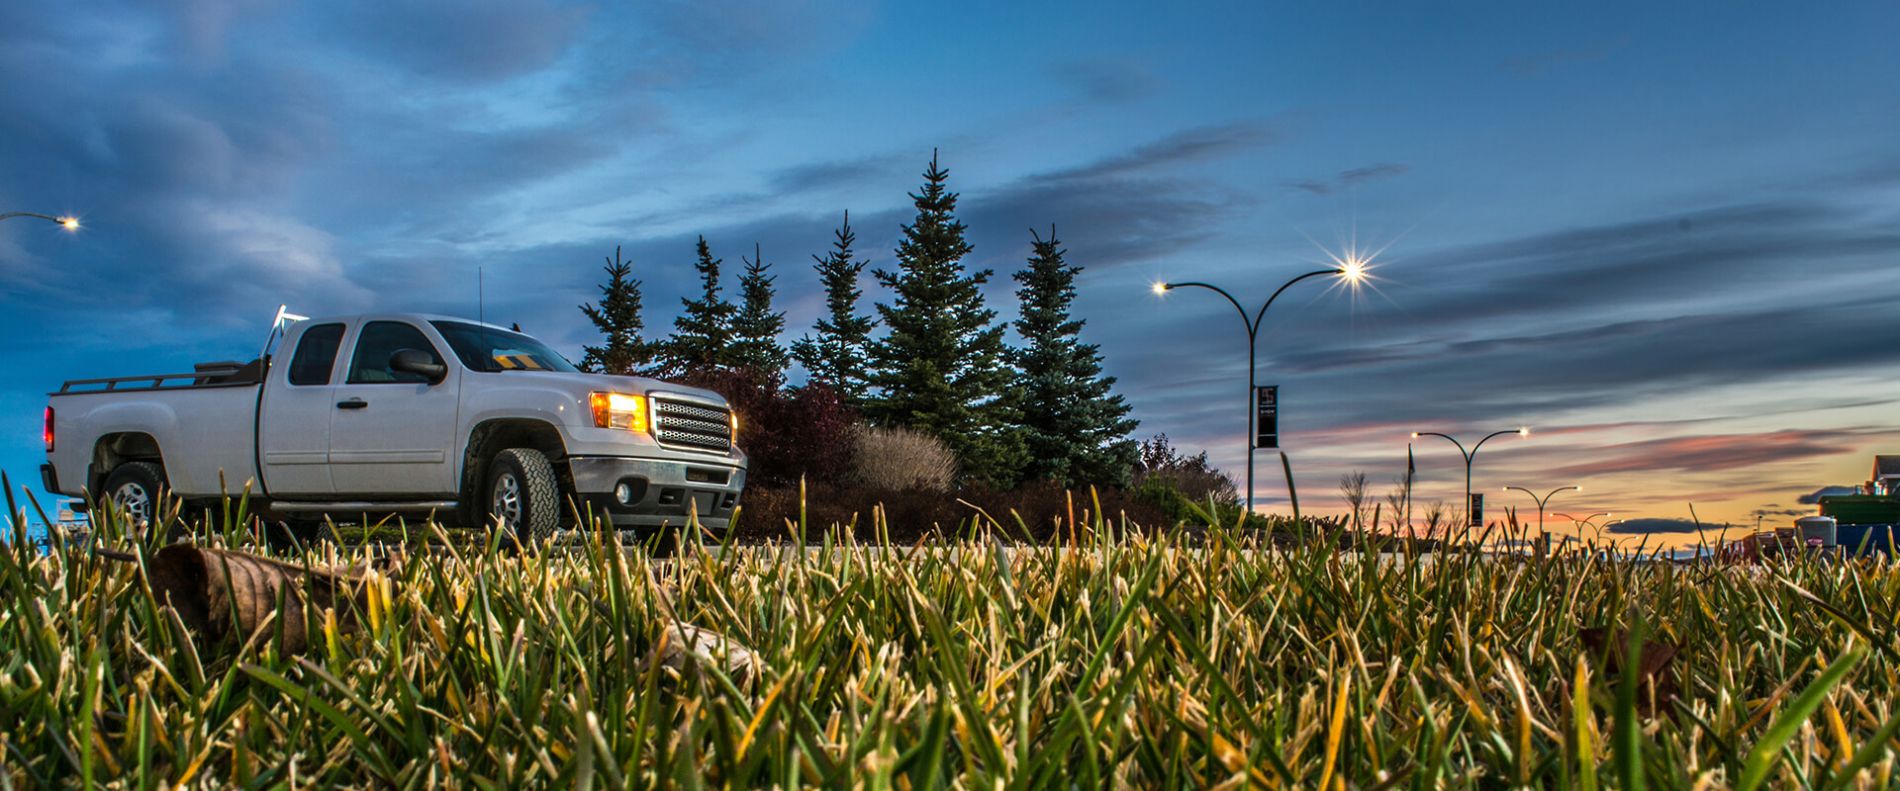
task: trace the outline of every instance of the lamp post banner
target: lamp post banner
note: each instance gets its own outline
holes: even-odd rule
[[[1278,386],[1256,386],[1256,424],[1255,448],[1278,449],[1277,398]]]
[[[1468,524],[1473,527],[1484,527],[1484,493],[1471,493]]]

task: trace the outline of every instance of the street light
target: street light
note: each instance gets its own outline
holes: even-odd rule
[[[1600,517],[1608,517],[1614,515],[1610,512],[1595,512],[1580,519],[1565,513],[1556,513],[1555,515],[1569,520],[1573,522],[1573,526],[1580,528],[1586,524],[1595,529],[1594,519]]]
[[[1355,254],[1348,254],[1336,267],[1309,272],[1288,280],[1274,292],[1251,318],[1235,297],[1225,290],[1211,284],[1199,282],[1157,282],[1151,285],[1153,293],[1160,297],[1173,289],[1190,287],[1206,289],[1219,294],[1232,304],[1240,315],[1248,334],[1249,368],[1247,403],[1248,412],[1246,445],[1247,449],[1246,490],[1245,502],[1248,514],[1252,513],[1254,486],[1254,453],[1257,441],[1255,430],[1256,408],[1255,397],[1257,353],[1256,346],[1258,334],[1264,315],[1281,293],[1294,284],[1306,279],[1326,275],[1336,275],[1349,284],[1357,285],[1367,277],[1367,262]]]
[[[1528,437],[1530,432],[1526,426],[1517,429],[1494,432],[1481,439],[1469,450],[1457,439],[1447,434],[1436,432],[1413,432],[1411,437],[1416,438],[1423,436],[1435,436],[1451,441],[1460,451],[1465,461],[1465,505],[1467,512],[1467,525],[1471,526],[1471,521],[1476,515],[1473,505],[1471,489],[1472,465],[1478,451],[1486,442],[1496,437],[1512,434]]]
[[[1538,524],[1540,534],[1544,533],[1544,513],[1547,502],[1556,494],[1565,491],[1581,491],[1581,485],[1572,485],[1557,488],[1540,498],[1536,493],[1524,487],[1512,486],[1503,487],[1504,491],[1516,490],[1521,491],[1529,495],[1537,502],[1539,519]]]
[[[56,223],[69,232],[76,232],[80,227],[80,223],[77,217],[69,215],[56,216],[30,212],[8,212],[0,214],[0,221],[17,217],[26,217],[40,219]]]

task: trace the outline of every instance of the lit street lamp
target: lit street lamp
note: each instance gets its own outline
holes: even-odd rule
[[[1447,434],[1436,432],[1413,432],[1411,437],[1432,436],[1440,437],[1453,443],[1460,451],[1463,456],[1465,465],[1465,505],[1467,513],[1467,526],[1471,525],[1473,519],[1477,517],[1476,509],[1474,509],[1471,488],[1472,468],[1475,457],[1481,447],[1492,438],[1512,434],[1527,437],[1530,433],[1528,428],[1519,428],[1514,430],[1507,430],[1495,432],[1484,437],[1468,450],[1459,440]]]
[[[1515,490],[1524,492],[1532,497],[1538,503],[1538,525],[1540,534],[1544,533],[1544,515],[1546,504],[1555,494],[1565,491],[1581,491],[1581,486],[1577,485],[1558,487],[1540,498],[1536,493],[1524,487],[1510,486],[1503,487],[1505,491]]]
[[[1256,408],[1256,345],[1258,334],[1264,315],[1281,293],[1294,284],[1306,279],[1326,275],[1336,275],[1348,283],[1356,285],[1366,278],[1367,262],[1354,254],[1349,254],[1334,268],[1309,272],[1293,278],[1279,287],[1251,317],[1234,296],[1217,286],[1199,282],[1185,282],[1177,283],[1159,282],[1152,284],[1153,292],[1159,296],[1173,289],[1190,287],[1208,289],[1227,299],[1239,313],[1248,334],[1248,411],[1246,445],[1246,512],[1252,514],[1254,489],[1254,452],[1257,448],[1257,436],[1255,432]]]
[[[17,217],[26,217],[45,220],[56,223],[69,232],[76,232],[80,227],[80,223],[77,217],[68,215],[64,216],[56,216],[30,212],[6,212],[0,214],[0,221]]]

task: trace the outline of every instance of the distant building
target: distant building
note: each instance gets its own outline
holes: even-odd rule
[[[1872,493],[1890,496],[1900,495],[1900,455],[1875,455],[1870,484]]]

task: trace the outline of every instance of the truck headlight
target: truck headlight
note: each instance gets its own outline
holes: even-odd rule
[[[589,395],[595,426],[602,428],[619,428],[637,432],[647,432],[650,426],[646,397],[639,395],[618,393],[596,392]]]

